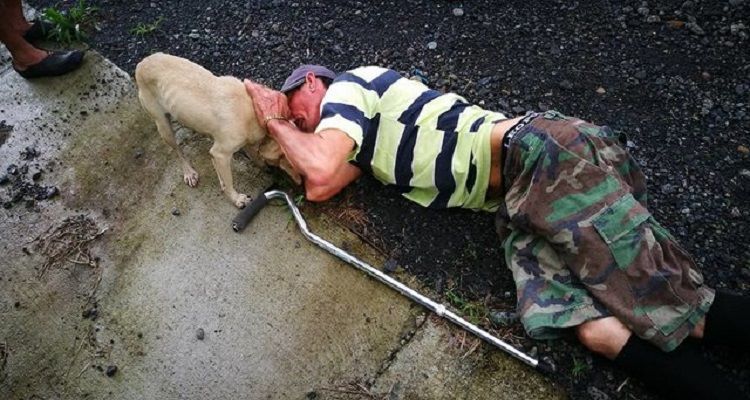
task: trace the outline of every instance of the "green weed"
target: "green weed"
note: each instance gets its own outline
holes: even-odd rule
[[[446,300],[454,307],[471,323],[476,325],[486,319],[489,314],[489,310],[482,303],[469,301],[456,292],[451,288],[445,292]]]
[[[130,30],[131,34],[142,37],[151,34],[158,29],[164,18],[161,16],[151,23],[140,23]]]
[[[573,356],[573,367],[571,372],[574,377],[579,378],[586,374],[590,370],[590,366],[586,362],[585,360],[579,360],[577,357]]]
[[[54,26],[46,34],[47,39],[59,42],[63,44],[69,44],[76,41],[82,41],[86,39],[86,35],[82,32],[82,27],[92,22],[94,14],[98,8],[87,5],[84,0],[79,0],[67,10],[63,11],[55,7],[49,7],[44,9],[42,13],[42,18]]]

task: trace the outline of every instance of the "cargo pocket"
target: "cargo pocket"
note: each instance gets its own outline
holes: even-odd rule
[[[650,213],[628,193],[606,208],[592,220],[592,224],[610,249],[613,257],[621,269],[627,268],[638,255],[641,250],[642,232],[636,228],[649,218]]]
[[[640,204],[629,192],[595,217],[592,223],[596,230],[608,246],[618,267],[625,272],[636,307],[632,312],[636,315],[646,315],[651,322],[653,327],[666,337],[681,327],[690,314],[690,306],[677,295],[672,286],[671,280],[679,279],[655,263],[633,264],[642,251],[661,251],[660,245],[656,240],[651,226],[641,227],[651,216],[647,209]]]

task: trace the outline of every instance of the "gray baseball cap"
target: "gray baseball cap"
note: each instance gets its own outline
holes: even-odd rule
[[[306,74],[311,71],[315,76],[329,78],[333,80],[336,78],[336,73],[323,66],[308,64],[306,65],[302,65],[293,71],[285,81],[280,91],[286,93],[298,87],[304,83]]]

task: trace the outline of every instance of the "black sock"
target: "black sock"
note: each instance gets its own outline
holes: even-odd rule
[[[717,292],[714,301],[706,315],[706,320],[703,339],[705,343],[712,344],[726,345],[736,349],[750,350],[750,298],[724,293]]]
[[[703,356],[698,345],[691,340],[687,340],[671,352],[665,352],[632,334],[628,341],[614,361],[615,365],[641,380],[654,392],[666,399],[694,400],[701,399],[746,399],[739,389],[724,377],[724,373]]]

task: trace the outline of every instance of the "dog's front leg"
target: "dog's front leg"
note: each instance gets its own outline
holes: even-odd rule
[[[214,144],[210,151],[214,168],[216,170],[221,189],[234,205],[239,208],[243,208],[248,200],[247,196],[245,194],[237,193],[234,189],[231,168],[231,163],[233,152],[231,151],[228,152]]]

